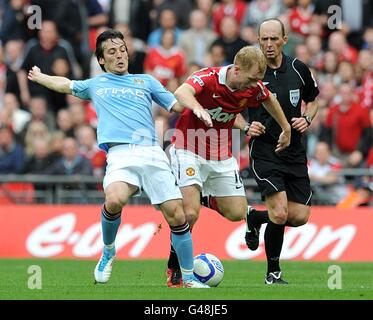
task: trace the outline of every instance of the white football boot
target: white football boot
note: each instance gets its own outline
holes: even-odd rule
[[[112,269],[112,265],[114,261],[115,257],[115,248],[111,249],[104,248],[103,251],[102,255],[94,270],[94,276],[96,283],[105,283],[109,281],[111,275]]]
[[[186,288],[193,288],[202,289],[209,288],[211,287],[201,282],[193,276],[193,277],[183,280],[183,287]]]

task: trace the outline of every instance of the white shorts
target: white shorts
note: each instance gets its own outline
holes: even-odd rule
[[[184,187],[194,185],[198,185],[202,191],[202,195],[209,195],[217,197],[232,196],[245,196],[245,192],[242,180],[239,175],[239,170],[237,162],[234,157],[221,161],[207,160],[191,152],[184,149],[177,149],[173,146],[170,147],[171,166],[178,183],[179,187]]]
[[[139,187],[139,191],[133,196],[139,196],[144,191],[149,198],[152,204],[160,204],[166,201],[174,199],[182,199],[182,195],[176,183],[176,179],[172,172],[169,161],[165,153],[160,146],[146,146],[130,144],[124,144],[110,148],[107,155],[107,164],[106,173],[102,183],[105,190],[112,182],[122,181]]]

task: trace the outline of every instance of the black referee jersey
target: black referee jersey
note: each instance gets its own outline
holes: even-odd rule
[[[301,106],[302,100],[306,103],[314,101],[319,92],[316,82],[313,78],[309,69],[305,64],[296,58],[292,58],[283,54],[281,66],[276,69],[272,69],[268,65],[263,82],[266,86],[274,95],[278,100],[290,125],[292,117],[301,117],[302,113]],[[248,108],[249,122],[258,121],[262,123],[266,128],[266,133],[256,138],[251,140],[250,144],[255,141],[255,147],[252,151],[256,154],[251,154],[256,158],[269,159],[273,157],[292,162],[303,163],[306,161],[306,154],[303,146],[301,142],[301,134],[292,128],[291,145],[279,153],[273,153],[282,129],[265,109],[262,105],[258,108]]]

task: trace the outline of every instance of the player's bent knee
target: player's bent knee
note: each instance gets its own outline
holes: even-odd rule
[[[287,204],[282,201],[275,201],[273,198],[269,200],[271,201],[266,201],[266,204],[268,209],[269,217],[271,221],[277,224],[284,224],[287,222],[288,218],[288,209]]]
[[[127,202],[123,199],[117,194],[113,192],[106,195],[105,202],[105,206],[109,214],[110,213],[116,213],[122,210],[123,207],[126,203]]]
[[[287,210],[283,209],[285,210],[277,210],[269,211],[269,214],[270,220],[277,224],[285,224],[288,219],[288,215]]]
[[[185,209],[185,215],[188,222],[190,226],[193,226],[196,222],[198,220],[198,216],[199,216],[197,211],[193,210],[189,210]]]
[[[121,202],[105,201],[105,207],[106,209],[109,214],[113,214],[117,213],[123,209],[124,204],[120,203]]]
[[[289,218],[287,223],[294,227],[298,227],[304,225],[308,222],[308,216],[302,216],[304,217],[299,217]]]
[[[310,207],[308,206],[302,206],[295,209],[294,208],[289,210],[288,219],[288,225],[295,227],[298,227],[303,225],[307,223],[310,215]]]
[[[182,202],[177,200],[171,200],[166,203],[161,204],[161,209],[169,225],[174,226],[180,225],[186,222],[186,217],[183,210]]]

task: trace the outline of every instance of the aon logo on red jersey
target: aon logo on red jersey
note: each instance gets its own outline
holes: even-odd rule
[[[206,110],[211,116],[212,120],[219,122],[227,123],[228,122],[235,118],[236,115],[234,114],[230,114],[225,112],[221,112],[223,108],[222,107],[218,107],[218,108],[207,110]]]

